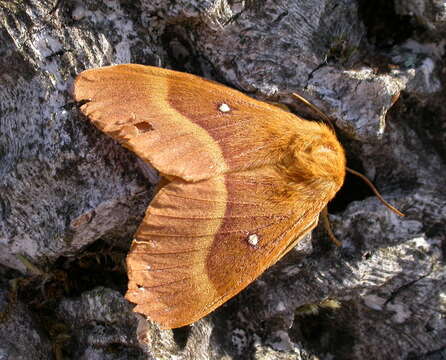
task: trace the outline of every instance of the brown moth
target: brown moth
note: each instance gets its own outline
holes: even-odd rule
[[[320,213],[341,187],[346,173],[346,161],[344,151],[332,130],[324,124],[305,120],[276,106],[256,100],[226,86],[192,75],[155,67],[127,64],[83,71],[76,79],[74,89],[75,100],[84,103],[80,109],[97,127],[157,169],[167,179],[153,199],[137,232],[127,259],[129,283],[126,298],[137,305],[134,311],[144,314],[165,328],[174,328],[189,324],[203,317],[238,293],[281,258],[317,225]]]

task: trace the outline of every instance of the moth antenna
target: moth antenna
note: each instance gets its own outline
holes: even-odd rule
[[[330,239],[336,246],[340,247],[342,244],[336,237],[333,232],[331,226],[328,216],[328,211],[327,206],[322,210],[321,215],[322,223]]]
[[[376,188],[370,180],[364,175],[354,170],[347,167],[346,170],[352,174],[357,176],[361,178],[371,189],[377,197],[385,206],[398,215],[404,217],[405,215],[400,211],[390,204],[384,199]],[[293,96],[305,104],[313,110],[325,120],[329,125],[333,132],[335,132],[335,129],[332,120],[325,114],[316,106],[298,94],[296,93],[292,93]],[[331,229],[324,224],[328,233],[331,239],[332,235],[330,235]],[[328,222],[328,216],[327,219]]]
[[[336,132],[332,121],[331,119],[316,106],[310,102],[300,95],[296,93],[292,93],[292,97],[293,96],[299,100],[309,107],[319,115],[330,127],[334,133]]]
[[[389,203],[381,196],[379,192],[370,180],[364,175],[354,170],[347,167],[346,170],[352,174],[357,176],[363,180],[371,189],[377,197],[385,206],[398,215],[403,217],[406,215],[404,214]]]

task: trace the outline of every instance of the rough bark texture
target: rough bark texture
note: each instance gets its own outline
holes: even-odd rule
[[[316,0],[200,1],[51,0],[0,1],[0,253],[1,275],[0,288],[0,358],[23,359],[65,358],[82,359],[131,359],[446,359],[446,194],[446,108],[444,42],[446,27],[446,2],[434,0],[388,1]],[[151,197],[151,183],[135,157],[96,130],[80,116],[68,93],[75,75],[86,68],[128,62],[156,65],[194,73],[225,83],[261,99],[279,101],[303,110],[291,100],[290,92],[299,92],[333,117],[348,154],[350,167],[366,172],[386,198],[406,213],[406,218],[399,218],[380,204],[361,183],[350,177],[330,208],[335,233],[344,244],[338,249],[329,243],[322,229],[243,292],[210,316],[187,328],[166,332],[130,312],[131,306],[121,297],[125,289],[122,262],[125,251]]]
[[[51,344],[47,336],[40,325],[36,322],[32,314],[27,307],[27,305],[15,300],[11,298],[9,293],[2,287],[0,291],[0,359],[4,359],[25,360],[29,359],[44,360],[51,358]]]

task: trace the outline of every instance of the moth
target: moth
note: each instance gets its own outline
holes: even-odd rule
[[[151,202],[133,240],[127,260],[129,282],[126,298],[136,304],[134,311],[144,314],[163,328],[181,327],[200,319],[237,294],[289,251],[318,224],[319,215],[343,184],[346,171],[345,153],[334,132],[324,123],[308,121],[276,106],[256,100],[226,86],[190,74],[143,65],[128,64],[93,69],[82,72],[74,82],[74,99],[82,103],[80,109],[94,125],[158,170],[166,181]]]

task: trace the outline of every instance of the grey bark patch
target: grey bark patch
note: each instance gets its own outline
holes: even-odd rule
[[[0,294],[0,357],[7,359],[27,359],[32,353],[32,358],[38,360],[43,360],[51,358],[52,354],[51,344],[45,333],[25,304],[13,299],[5,287],[1,283]]]
[[[57,309],[57,313],[60,320],[70,326],[72,339],[72,354],[73,358],[105,358],[113,355],[113,344],[119,344],[118,352],[121,358],[125,357],[135,359],[147,359],[147,356],[139,345],[135,337],[136,327],[136,314],[132,313],[130,304],[117,292],[106,288],[99,287],[84,293],[80,298],[68,299],[62,301]]]

